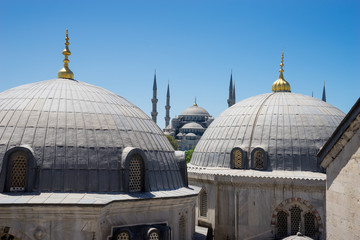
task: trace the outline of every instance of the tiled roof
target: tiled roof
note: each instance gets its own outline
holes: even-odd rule
[[[166,191],[159,191],[140,193],[127,194],[121,193],[114,193],[110,194],[102,193],[42,193],[38,194],[26,193],[19,194],[15,193],[4,194],[0,194],[0,206],[8,204],[15,205],[34,204],[49,205],[53,204],[60,205],[70,205],[72,204],[85,205],[89,204],[94,205],[104,205],[116,201],[126,201],[148,199],[171,198],[191,196],[197,195],[200,189],[200,188],[193,186],[189,188],[185,188],[185,187],[174,190]]]
[[[187,169],[189,174],[190,178],[194,175],[224,176],[243,178],[250,178],[267,179],[271,178],[278,179],[285,179],[296,180],[294,179],[303,180],[313,180],[326,181],[326,174],[317,172],[299,171],[282,171],[284,170],[278,171],[261,171],[249,169],[228,169],[216,167],[200,167],[189,164]]]

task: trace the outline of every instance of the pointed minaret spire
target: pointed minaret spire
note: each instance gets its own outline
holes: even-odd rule
[[[231,72],[229,87],[229,97],[227,101],[228,103],[228,107],[231,107],[233,104],[233,88],[232,73],[232,69]]]
[[[74,75],[72,71],[69,69],[68,64],[70,61],[67,57],[71,55],[70,49],[69,51],[68,45],[71,44],[67,41],[69,40],[68,33],[68,29],[66,29],[66,36],[65,40],[66,40],[65,44],[65,48],[62,52],[62,53],[65,57],[64,61],[63,59],[64,65],[64,66],[58,73],[58,78],[70,79],[74,79]]]
[[[157,91],[156,74],[156,69],[154,74],[153,91],[153,97],[151,101],[152,101],[152,111],[151,113],[152,119],[156,124],[157,120],[157,114],[158,116],[157,107],[157,101],[158,103],[157,95]]]
[[[233,104],[237,103],[236,102],[236,94],[235,91],[236,93],[235,88],[235,82],[234,80],[233,91]]]
[[[313,90],[312,92],[312,98],[313,96]]]
[[[326,95],[325,86],[325,82],[324,80],[323,92],[322,97],[322,101],[326,102]]]
[[[166,128],[169,124],[170,120],[170,107],[171,109],[170,102],[170,97],[169,82],[168,83],[167,91],[166,104],[165,108],[166,110],[165,122],[165,126]]]

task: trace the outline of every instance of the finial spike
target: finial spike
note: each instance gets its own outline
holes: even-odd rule
[[[196,101],[196,97],[195,95],[195,100],[193,106],[198,106]]]
[[[69,40],[68,33],[68,29],[66,29],[65,45],[65,49],[62,52],[62,53],[65,57],[63,61],[64,62],[64,66],[58,73],[58,78],[70,79],[74,79],[74,75],[72,71],[69,69],[68,65],[70,61],[67,57],[71,55],[70,49],[69,51],[68,45],[70,44],[68,40]]]
[[[283,48],[282,55],[280,66],[281,67],[279,71],[280,72],[278,80],[273,83],[272,87],[272,91],[275,92],[291,92],[290,88],[290,84],[285,80],[283,75],[284,69],[283,71],[284,61],[284,50]]]
[[[283,71],[284,61],[284,48],[282,52],[281,64],[280,65],[281,69],[279,70],[280,74],[279,79],[280,77],[283,78],[283,74],[284,70]]]

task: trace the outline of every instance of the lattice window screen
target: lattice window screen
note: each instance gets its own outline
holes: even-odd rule
[[[185,217],[183,216],[181,216],[179,220],[179,240],[186,240],[186,224]]]
[[[263,152],[259,150],[257,150],[256,152],[255,150],[254,157],[254,168],[257,169],[263,169],[264,167],[264,159]]]
[[[301,229],[301,209],[299,207],[295,206],[294,207],[290,209],[291,217],[291,235],[296,235]]]
[[[283,211],[279,211],[277,215],[277,226],[278,234],[281,238],[281,236],[286,236],[287,234],[287,227],[288,229],[287,220],[287,214]]]
[[[137,154],[134,154],[131,159],[130,161],[129,168],[129,191],[132,192],[139,192],[143,190],[142,188],[143,180],[143,165],[141,156]]]
[[[159,240],[159,234],[157,232],[153,231],[154,232],[151,232],[149,236],[149,240]]]
[[[310,212],[309,212],[304,215],[304,216],[305,236],[313,237],[314,236],[316,232],[315,223],[315,215]]]
[[[11,166],[12,164],[11,174],[10,191],[23,191],[25,190],[26,178],[27,158],[27,156],[23,153],[13,153],[11,157]]]
[[[130,238],[129,234],[126,232],[121,232],[119,235],[118,233],[117,240],[129,240]]]
[[[207,194],[205,190],[203,190],[200,195],[200,216],[205,217],[207,217]]]
[[[234,150],[233,155],[234,167],[235,169],[239,169],[242,168],[242,155],[241,151],[237,149],[238,150]]]

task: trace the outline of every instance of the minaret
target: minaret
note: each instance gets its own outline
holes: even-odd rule
[[[65,57],[64,61],[63,59],[64,65],[64,66],[58,73],[58,78],[70,79],[74,79],[74,75],[72,71],[69,69],[68,64],[70,61],[67,57],[71,55],[71,53],[68,47],[69,43],[68,41],[69,39],[68,35],[68,31],[66,28],[66,36],[65,40],[66,40],[65,44],[65,48],[62,52],[62,53]]]
[[[152,119],[156,124],[157,120],[157,114],[158,116],[157,107],[157,101],[158,103],[157,95],[157,91],[156,74],[156,69],[154,74],[153,91],[153,97],[151,101],[152,101],[152,111],[151,113]]]
[[[232,73],[232,69],[231,72],[230,80],[229,89],[229,97],[227,101],[228,103],[228,107],[230,107],[234,104],[233,101],[233,92],[234,94],[233,88]]]
[[[169,83],[168,81],[167,93],[166,100],[166,105],[165,107],[166,111],[165,122],[165,126],[166,128],[169,124],[170,120],[170,107],[171,109],[170,102],[170,96]]]
[[[324,80],[323,92],[322,97],[322,101],[326,102],[326,97],[325,86],[325,82]]]
[[[236,98],[235,87],[235,82],[234,80],[233,91],[233,104],[237,103],[236,102]]]

